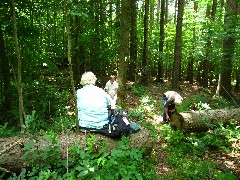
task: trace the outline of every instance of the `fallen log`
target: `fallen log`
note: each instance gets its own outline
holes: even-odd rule
[[[224,125],[230,124],[231,120],[237,121],[235,122],[240,123],[240,108],[236,108],[234,109],[226,109],[206,110],[192,111],[188,112],[178,113],[174,113],[171,119],[171,123],[170,124],[172,128],[176,130],[177,129],[181,130],[185,132],[201,132],[209,130],[210,128],[218,125],[221,123]]]
[[[11,137],[5,138],[0,138],[0,168],[5,169],[12,172],[19,172],[25,165],[26,161],[21,159],[25,152],[24,153],[23,147],[24,147],[31,142],[34,142],[34,147],[36,147],[40,150],[41,149],[45,149],[50,143],[45,139],[41,136],[35,137],[28,135],[22,135],[20,136]],[[73,133],[69,134],[62,134],[58,135],[56,139],[60,142],[56,144],[61,148],[61,158],[66,159],[69,155],[68,148],[77,143],[79,147],[84,149],[86,143],[86,138],[90,137],[90,133],[81,133],[79,134]],[[131,134],[129,138],[130,138],[130,144],[131,148],[152,148],[153,144],[153,139],[150,134],[149,130],[143,128],[136,133]],[[106,151],[109,151],[113,149],[117,148],[120,139],[113,139],[109,137],[99,134],[92,134],[96,137],[96,142],[106,141],[107,145]]]

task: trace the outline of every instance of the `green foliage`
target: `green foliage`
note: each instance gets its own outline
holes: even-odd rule
[[[227,100],[219,96],[214,96],[212,99],[212,105],[214,109],[219,109],[228,107],[230,108],[234,108],[236,107],[236,103],[235,100],[229,101],[231,100]]]
[[[14,136],[17,134],[16,130],[13,128],[9,128],[8,123],[3,124],[5,125],[0,125],[0,137],[3,138],[7,137]]]
[[[140,97],[147,94],[148,91],[146,87],[141,85],[136,85],[132,86],[132,90],[131,88],[132,93]]]
[[[193,110],[208,109],[210,108],[208,104],[206,103],[208,99],[204,94],[200,94],[200,93],[195,95],[190,97],[191,98],[184,99],[183,103],[182,104],[178,109],[180,112],[185,111]]]
[[[239,131],[236,123],[232,123],[226,127],[221,126],[215,130],[203,133],[197,134],[184,134],[179,131],[172,131],[169,125],[164,125],[163,132],[163,137],[168,145],[162,148],[163,149],[170,153],[166,158],[166,162],[173,170],[172,172],[168,172],[162,179],[174,179],[174,177],[179,177],[179,179],[220,179],[223,177],[233,179],[237,178],[227,169],[222,172],[219,171],[215,163],[213,162],[201,160],[210,150],[220,150],[226,152],[240,150],[232,146],[233,142],[239,141]]]
[[[140,121],[144,119],[145,115],[146,114],[144,114],[139,110],[141,109],[132,109],[128,111],[129,118],[136,120],[136,121]]]
[[[32,176],[38,173],[38,172],[41,168],[42,171],[50,169],[53,167],[57,168],[60,167],[59,161],[61,160],[61,147],[57,144],[59,144],[59,140],[55,139],[57,138],[57,134],[50,131],[51,132],[49,132],[43,136],[43,138],[46,142],[45,141],[46,145],[45,149],[38,148],[38,145],[36,144],[38,140],[32,141],[25,145],[23,149],[21,149],[25,151],[24,157],[23,155],[21,159],[26,160],[29,167],[32,167],[32,171],[29,176]]]
[[[128,138],[123,137],[119,144],[117,149],[114,149],[110,152],[105,152],[105,146],[94,154],[92,153],[96,152],[95,146],[89,145],[96,143],[95,140],[90,143],[85,152],[80,150],[76,153],[80,155],[74,157],[73,167],[75,166],[75,169],[78,177],[81,177],[85,179],[138,179],[142,179],[141,172],[140,172],[142,165],[143,160],[142,154],[144,151],[144,149],[140,150],[135,148],[130,149],[130,143]],[[77,160],[76,157],[80,157]],[[75,164],[75,162],[77,166],[74,165]]]
[[[142,95],[140,98],[140,104],[137,108],[130,110],[129,111],[129,117],[137,121],[139,121],[143,120],[146,116],[151,117],[153,117],[156,113],[155,114],[156,110],[157,112],[156,107],[158,107],[157,101],[153,98],[152,98],[148,95]]]
[[[43,136],[47,143],[44,149],[38,148],[33,141],[26,145],[23,149],[25,153],[22,159],[26,161],[31,170],[23,170],[21,174],[18,177],[15,173],[10,179],[29,179],[66,179],[64,178],[73,179],[107,179],[111,180],[120,179],[126,180],[133,179],[141,180],[146,174],[150,174],[152,176],[156,176],[155,172],[147,173],[145,171],[143,155],[145,149],[131,148],[129,137],[123,137],[119,142],[117,148],[110,151],[106,151],[107,147],[105,142],[98,142],[93,135],[90,135],[86,142],[86,147],[79,147],[77,143],[68,149],[69,158],[64,160],[61,159],[61,153],[58,139],[57,138],[57,134],[50,132]]]

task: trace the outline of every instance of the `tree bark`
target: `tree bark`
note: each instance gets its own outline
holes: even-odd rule
[[[221,96],[227,99],[232,99],[233,96],[231,90],[231,84],[232,66],[232,62],[233,54],[235,47],[235,37],[236,21],[237,15],[236,17],[237,9],[237,5],[236,1],[232,0],[227,0],[226,7],[226,12],[224,20],[225,34],[225,38],[223,41],[223,45],[222,50],[223,48],[223,54],[221,68],[222,73],[221,71],[219,78],[218,88],[219,92],[216,92]]]
[[[239,92],[240,82],[240,69],[239,67],[236,71],[236,79],[235,92]]]
[[[75,111],[74,109],[75,115],[75,121],[77,129],[77,133],[79,130],[78,114],[77,103],[77,97],[75,87],[73,73],[72,63],[71,56],[71,36],[69,20],[68,14],[67,1],[68,0],[64,0],[64,10],[65,14],[66,26],[68,37],[68,54],[69,70],[70,74],[71,82],[72,91],[74,99]]]
[[[206,17],[208,20],[210,24],[207,25],[210,27],[208,27],[206,46],[206,55],[203,64],[203,86],[204,88],[208,88],[209,76],[210,69],[212,65],[211,64],[210,60],[209,60],[211,56],[211,48],[212,44],[211,40],[212,32],[212,25],[210,25],[214,22],[215,18],[217,4],[217,0],[213,0],[212,5],[212,7],[209,6],[211,5],[207,5]],[[210,8],[212,8],[212,11],[210,11]]]
[[[119,95],[118,100],[120,103],[124,102],[126,93],[127,72],[127,67],[129,60],[129,50],[130,22],[130,15],[129,17],[130,11],[130,1],[126,0],[122,0],[121,2],[121,6],[120,23],[120,43],[119,62],[118,76],[119,88]]]
[[[0,147],[2,147],[0,151],[0,157],[1,161],[0,164],[0,168],[4,168],[8,170],[14,169],[16,171],[21,169],[24,165],[25,161],[20,158],[24,155],[24,151],[22,148],[26,145],[32,142],[34,143],[34,149],[38,147],[38,150],[43,150],[47,148],[51,144],[43,138],[43,136],[36,137],[32,137],[29,135],[24,135],[20,136],[4,138],[0,138]],[[61,141],[55,145],[60,146],[61,152],[61,159],[67,159],[67,155],[71,157],[71,154],[67,154],[67,149],[76,143],[78,144],[79,148],[84,148],[86,144],[86,140],[89,136],[89,133],[85,134],[85,133],[76,134],[70,133],[72,134],[60,134],[56,139]],[[148,130],[143,128],[139,132],[131,134],[130,137],[131,148],[151,148],[153,145],[153,139]],[[94,134],[95,138],[96,138],[96,142],[106,141],[107,145],[107,151],[117,148],[119,139],[113,139],[109,137],[99,134]]]
[[[144,23],[144,38],[143,51],[142,68],[142,73],[141,80],[142,84],[147,85],[148,85],[149,81],[149,70],[148,53],[148,25],[149,9],[149,0],[145,0],[145,4],[144,8],[145,6]]]
[[[164,57],[163,59],[164,53],[163,54],[164,44],[164,40],[165,36],[164,32],[165,18],[165,11],[166,7],[165,4],[165,0],[163,0],[161,1],[161,5],[160,22],[160,34],[159,49],[159,53],[160,55],[158,63],[158,73],[157,80],[159,83],[163,83],[163,63]]]
[[[7,122],[7,118],[6,118],[11,108],[12,104],[12,95],[10,89],[10,71],[9,60],[7,57],[5,45],[4,37],[2,29],[2,21],[0,24],[0,45],[1,43],[0,50],[0,78],[2,81],[2,96],[0,100],[1,101],[3,101],[3,103],[0,114],[3,119],[1,120],[0,118],[0,124],[4,124]]]
[[[225,125],[230,123],[233,119],[239,123],[240,123],[240,108],[235,108],[237,109],[227,109],[207,110],[193,111],[189,112],[177,113],[173,114],[172,118],[171,119],[171,127],[176,130],[177,129],[181,130],[185,132],[202,132],[206,131],[215,126],[219,125],[219,123],[223,123]]]
[[[174,71],[172,83],[172,88],[175,89],[179,89],[180,87],[180,82],[179,84],[180,79],[181,59],[181,50],[182,44],[181,46],[182,40],[182,28],[183,18],[184,8],[185,0],[178,0],[178,13],[177,18],[176,35],[175,41],[174,54]]]
[[[137,14],[137,7],[136,0],[132,0],[130,1],[131,11],[131,22],[130,39],[130,60],[128,74],[128,79],[131,81],[135,81],[136,73],[137,54],[137,26],[136,22]]]
[[[22,83],[22,63],[21,59],[19,46],[18,43],[17,30],[16,19],[15,8],[15,4],[14,0],[12,0],[13,18],[13,25],[15,44],[15,49],[18,62],[18,80],[17,84],[19,99],[19,111],[20,125],[22,130],[26,129],[25,128],[25,122],[24,124],[25,118],[25,113],[23,104],[23,100]]]

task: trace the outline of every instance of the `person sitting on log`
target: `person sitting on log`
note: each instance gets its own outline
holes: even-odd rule
[[[107,82],[105,86],[105,89],[109,96],[111,100],[111,109],[115,109],[116,108],[115,105],[116,107],[117,96],[118,84],[114,75],[111,75],[109,80]]]
[[[180,95],[180,94],[175,91],[168,91],[164,93],[163,98],[164,109],[163,112],[163,123],[165,123],[169,121],[170,121],[172,115],[176,110],[176,105],[180,105],[181,104],[183,99]]]
[[[89,130],[94,129],[101,129],[104,125],[108,123],[108,108],[110,104],[110,99],[108,95],[103,89],[96,86],[95,85],[97,79],[95,75],[91,72],[87,72],[82,75],[80,84],[83,86],[82,88],[77,90],[77,99],[78,117],[80,129],[85,129]]]

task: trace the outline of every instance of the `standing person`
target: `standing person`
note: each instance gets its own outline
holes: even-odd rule
[[[118,84],[114,75],[111,75],[109,80],[106,84],[105,89],[108,95],[110,96],[111,100],[111,109],[115,109],[116,107],[117,96]]]
[[[183,99],[180,95],[180,94],[175,91],[168,91],[164,93],[163,98],[164,109],[163,112],[163,123],[164,123],[168,122],[171,118],[172,114],[176,111],[176,105],[180,105],[181,104]]]
[[[87,72],[82,75],[80,84],[83,86],[82,88],[77,90],[77,104],[78,112],[79,126],[85,129],[101,129],[104,125],[108,123],[108,107],[110,104],[110,98],[109,98],[107,93],[102,89],[96,86],[95,85],[97,79],[95,75],[91,72]]]

